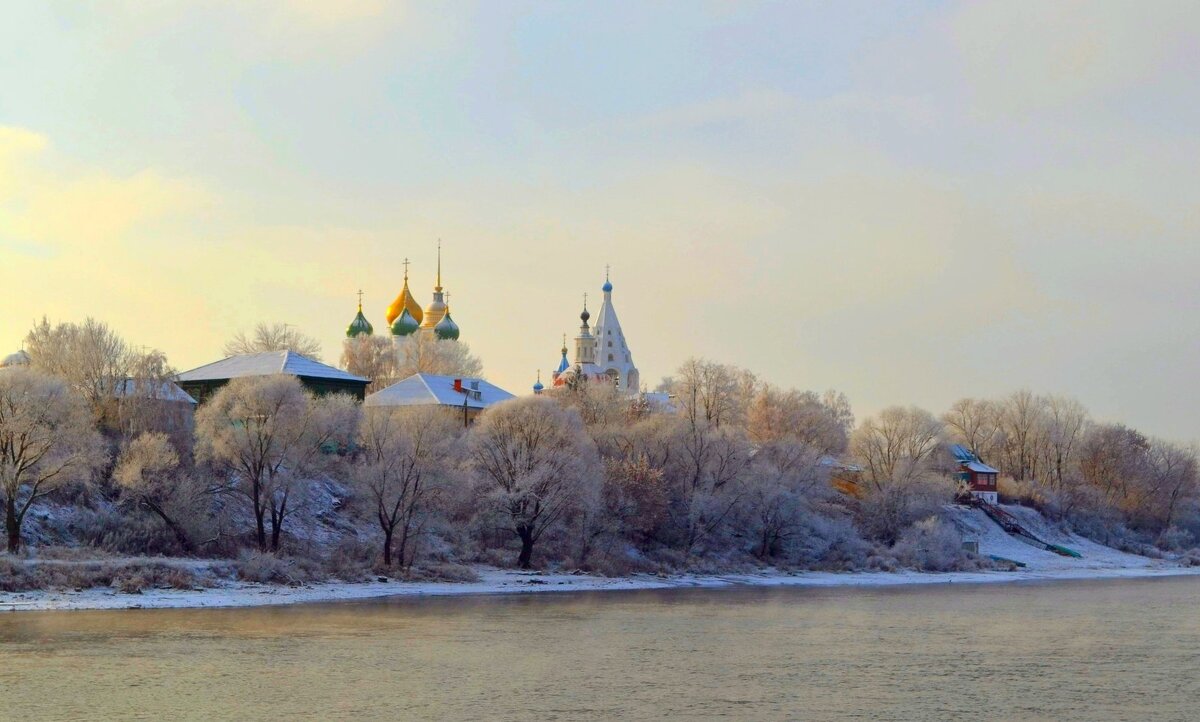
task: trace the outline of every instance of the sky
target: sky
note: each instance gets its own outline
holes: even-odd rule
[[[556,365],[562,333],[576,334],[584,291],[595,301],[610,264],[616,307],[642,378],[652,385],[691,355],[744,366],[782,387],[846,392],[860,418],[897,403],[942,411],[957,398],[998,396],[1019,388],[1077,396],[1095,415],[1175,440],[1200,440],[1200,81],[1200,3],[1190,2],[626,2],[178,2],[0,3],[0,353],[16,350],[33,321],[105,320],[135,345],[159,348],[182,370],[217,359],[227,337],[260,321],[288,322],[322,342],[324,359],[335,363],[361,287],[369,320],[382,331],[384,309],[399,291],[407,257],[415,296],[425,305],[433,286],[437,239],[444,244],[443,277],[462,336],[497,384],[521,393]]]

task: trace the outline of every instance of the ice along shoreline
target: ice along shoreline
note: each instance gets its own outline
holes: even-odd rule
[[[294,587],[240,582],[202,590],[149,589],[137,594],[122,593],[107,587],[74,591],[43,591],[0,593],[0,611],[236,608],[368,600],[392,597],[418,597],[702,588],[743,587],[804,587],[815,588],[1070,581],[1116,579],[1142,579],[1200,575],[1200,567],[1154,566],[938,573],[908,571],[892,572],[815,572],[656,576],[646,575],[612,578],[581,574],[525,572],[480,567],[478,582],[409,582],[313,583]]]

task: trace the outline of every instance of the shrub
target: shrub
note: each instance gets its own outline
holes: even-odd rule
[[[954,526],[936,517],[928,517],[903,532],[900,539],[893,548],[893,552],[898,560],[906,566],[924,571],[934,571],[941,572],[961,569],[968,565],[968,558],[962,547],[962,538]]]

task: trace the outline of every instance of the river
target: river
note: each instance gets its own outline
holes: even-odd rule
[[[597,719],[1040,720],[1192,720],[1200,716],[1200,578],[871,588],[710,589],[418,599],[247,609],[0,613],[0,720],[335,719],[376,720],[412,719],[549,720]]]

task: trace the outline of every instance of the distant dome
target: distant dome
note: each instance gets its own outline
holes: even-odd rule
[[[606,280],[602,287],[602,291],[607,293],[612,291],[613,287],[610,281],[606,279]]]
[[[434,328],[434,332],[441,340],[457,340],[460,334],[460,330],[457,324],[453,320],[448,309],[446,313]]]
[[[373,327],[365,317],[360,304],[357,314],[347,328],[346,335],[349,339],[363,335],[369,336],[373,334]]]
[[[397,336],[407,336],[419,329],[420,325],[407,308],[402,308],[401,312],[395,319],[390,328],[392,335]]]
[[[30,358],[28,353],[22,349],[5,357],[0,363],[0,368],[16,366],[26,366],[30,364]]]
[[[539,379],[535,383],[532,388],[535,393],[539,393],[543,391],[545,387],[540,380],[540,376]]]
[[[590,312],[585,307],[580,315],[581,321],[586,324],[589,320],[591,316]]]

